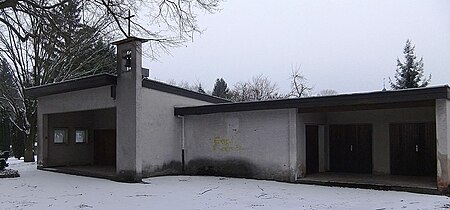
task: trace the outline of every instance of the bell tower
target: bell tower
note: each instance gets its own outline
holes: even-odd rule
[[[119,181],[134,182],[140,182],[142,177],[142,167],[141,146],[143,138],[139,133],[139,126],[142,121],[142,99],[141,95],[143,75],[142,74],[142,44],[148,40],[134,37],[128,37],[128,38],[111,43],[117,46],[117,71],[116,102],[116,171]]]

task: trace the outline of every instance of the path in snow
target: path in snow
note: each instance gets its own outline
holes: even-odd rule
[[[402,192],[369,190],[284,183],[269,181],[215,177],[181,176],[171,176],[150,178],[145,180],[149,184],[134,184],[114,182],[107,180],[61,174],[37,170],[35,163],[26,163],[10,158],[10,168],[19,170],[21,177],[9,179],[0,179],[0,209],[141,209],[429,209],[450,208],[450,201],[448,197],[442,196],[426,195]]]

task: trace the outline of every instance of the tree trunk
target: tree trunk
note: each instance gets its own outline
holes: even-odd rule
[[[35,161],[34,156],[33,147],[35,136],[35,132],[31,132],[30,135],[26,135],[25,144],[24,158],[24,162],[33,162]]]

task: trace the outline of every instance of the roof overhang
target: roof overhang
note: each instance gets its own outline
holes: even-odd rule
[[[212,105],[197,106],[191,107],[181,107],[175,108],[175,115],[195,115],[215,113],[226,112],[232,112],[262,110],[277,109],[297,108],[299,112],[319,112],[362,110],[377,109],[400,108],[412,107],[434,106],[436,99],[450,99],[450,89],[448,85],[444,86],[407,89],[403,90],[381,91],[362,93],[345,94],[329,96],[311,97],[251,102],[231,103]]]
[[[25,90],[25,95],[35,98],[50,95],[69,92],[81,90],[86,89],[99,87],[111,85],[115,85],[117,82],[117,76],[109,74],[98,74],[100,75],[89,76],[61,82],[44,85],[27,88]]]

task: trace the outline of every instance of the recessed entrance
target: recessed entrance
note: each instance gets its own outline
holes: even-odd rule
[[[330,161],[330,171],[335,172],[362,173],[372,173],[372,126],[369,124],[350,124],[348,125],[330,125],[329,128]]]
[[[436,131],[434,122],[429,122],[427,123],[396,123],[390,124],[390,145],[391,167],[391,174],[399,175],[418,176],[425,176],[436,177]]]
[[[307,161],[306,168],[306,173],[309,174],[315,173],[319,172],[319,126],[317,125],[307,125],[305,126],[306,146],[306,156],[307,154],[306,161]]]
[[[94,165],[100,165],[115,166],[116,164],[116,130],[111,129],[107,130],[106,129],[104,130],[94,130]]]
[[[73,112],[50,114],[46,115],[48,120],[46,135],[48,136],[47,147],[47,157],[44,168],[48,170],[56,170],[61,172],[98,177],[114,178],[116,171],[116,108],[110,108],[108,109],[103,109]]]

